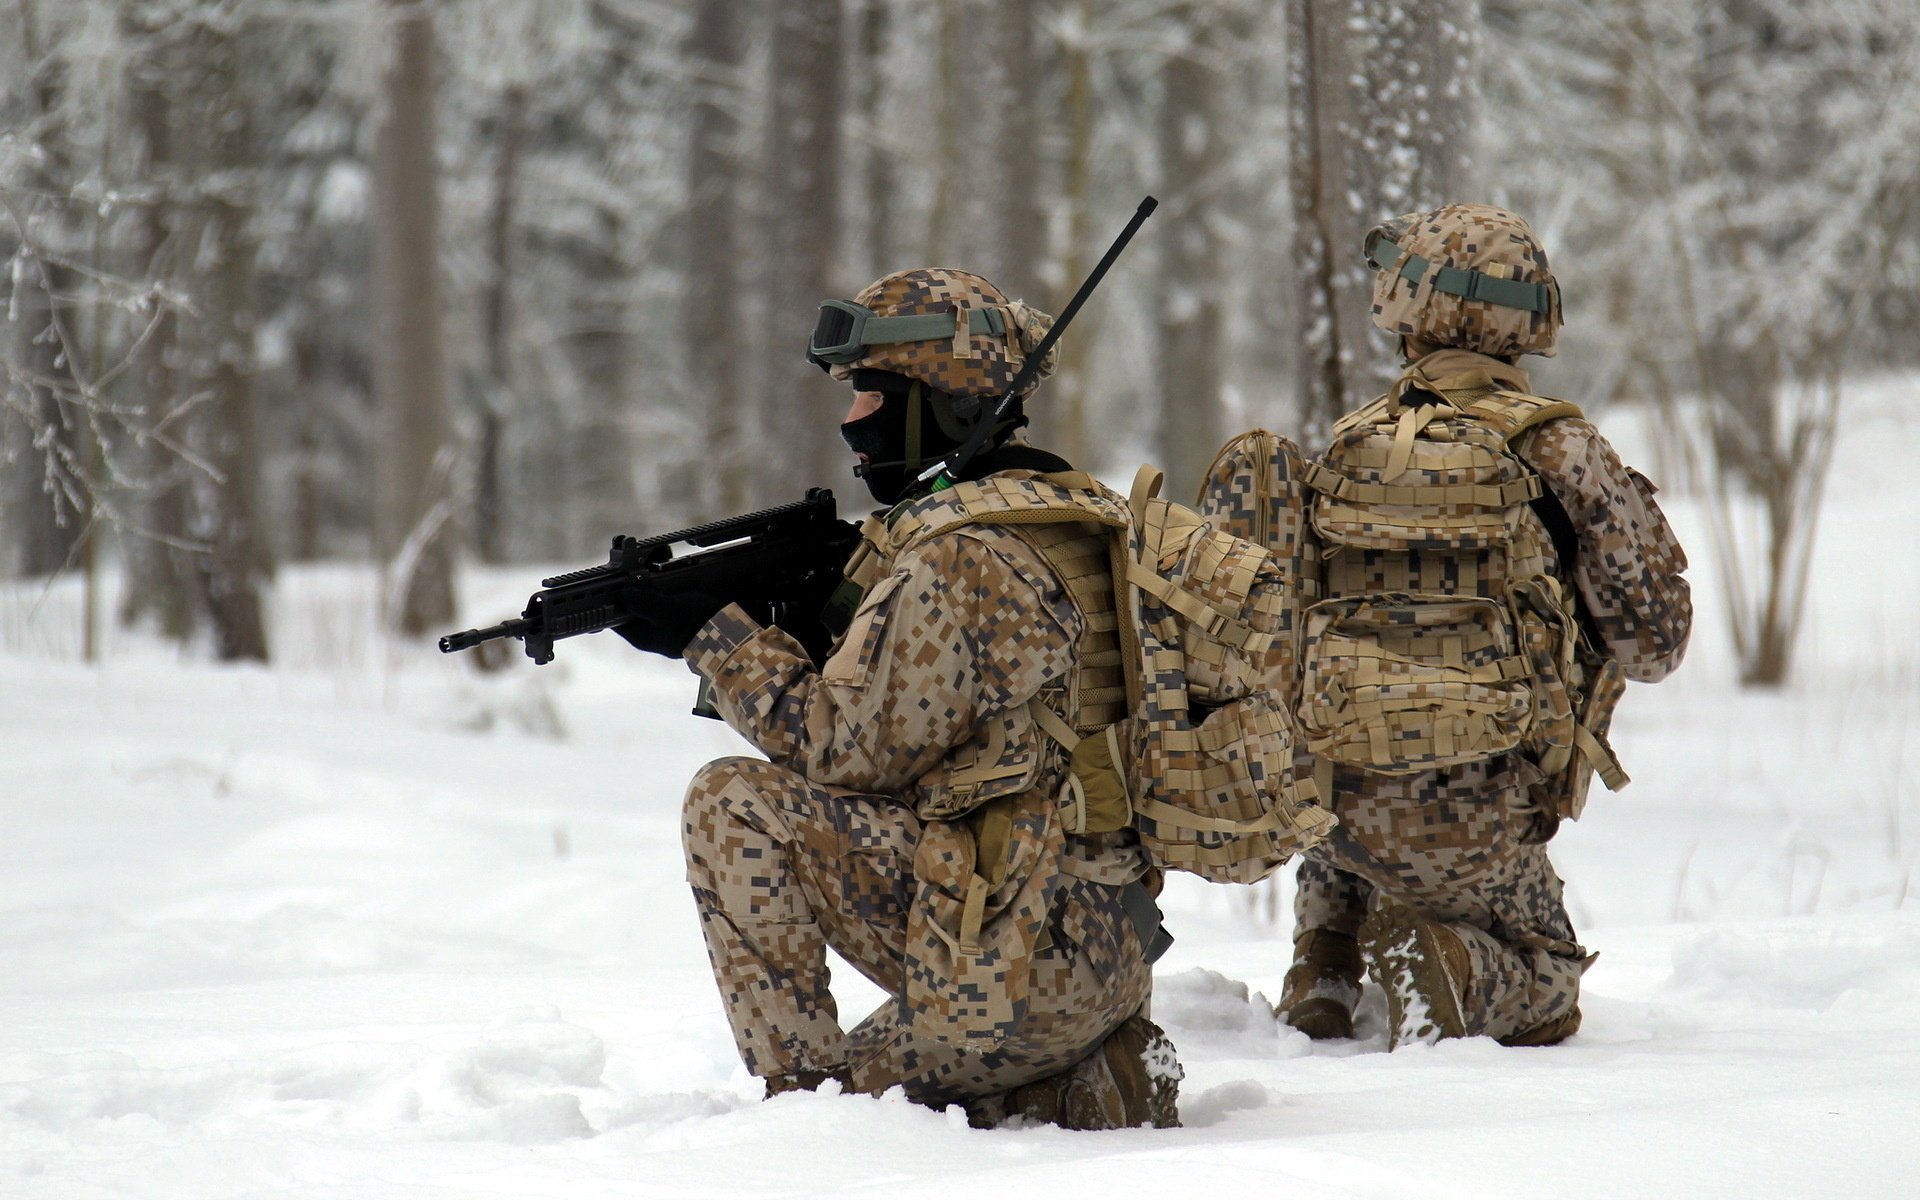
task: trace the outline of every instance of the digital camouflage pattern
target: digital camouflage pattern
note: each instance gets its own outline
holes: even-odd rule
[[[1526,756],[1508,755],[1411,775],[1390,776],[1344,769],[1333,772],[1334,808],[1341,827],[1302,864],[1295,905],[1297,930],[1358,931],[1371,903],[1398,902],[1446,924],[1464,944],[1470,966],[1462,1010],[1469,1031],[1513,1041],[1541,1041],[1543,1029],[1562,1037],[1577,1026],[1578,983],[1589,958],[1578,945],[1561,898],[1562,885],[1541,843],[1557,821],[1546,778]],[[1513,544],[1532,560],[1504,566],[1515,575],[1540,569],[1577,592],[1604,648],[1630,679],[1656,682],[1679,666],[1690,634],[1692,610],[1684,553],[1642,476],[1625,467],[1604,437],[1584,418],[1553,419],[1521,436],[1514,449],[1550,490],[1570,520],[1578,548],[1572,568],[1562,562],[1536,512],[1527,509]],[[1329,594],[1419,580],[1422,587],[1443,592],[1478,590],[1499,566],[1449,555],[1342,551],[1329,561]],[[1525,373],[1504,364],[1486,365],[1501,385],[1527,391]]]
[[[913,316],[999,308],[1006,317],[1006,334],[973,333],[965,320],[956,325],[970,332],[958,337],[876,345],[856,361],[830,367],[834,379],[849,381],[855,369],[881,369],[917,379],[935,389],[959,397],[997,398],[1011,385],[1028,352],[1039,345],[1054,321],[1050,315],[1008,298],[995,285],[980,276],[949,268],[920,268],[887,275],[863,288],[854,299],[880,317]],[[1053,373],[1058,355],[1057,343],[1033,378],[1033,387]]]
[[[1462,1004],[1470,1030],[1513,1041],[1552,1040],[1577,1026],[1578,981],[1588,956],[1578,946],[1544,845],[1566,800],[1534,761],[1518,753],[1398,776],[1322,767],[1340,825],[1301,864],[1296,895],[1297,939],[1311,947],[1315,930],[1343,939],[1357,937],[1370,910],[1396,901],[1445,923],[1467,950],[1469,983]],[[1340,547],[1324,560],[1320,585],[1329,596],[1394,591],[1466,596],[1497,594],[1507,580],[1542,575],[1578,592],[1606,650],[1629,678],[1657,681],[1679,665],[1692,623],[1684,555],[1642,478],[1628,470],[1590,422],[1569,417],[1550,420],[1519,437],[1514,449],[1566,510],[1578,548],[1571,570],[1561,563],[1551,535],[1532,506],[1513,511],[1505,548],[1483,552],[1452,546],[1434,550]],[[1316,533],[1279,505],[1305,502],[1298,456],[1253,454],[1236,441],[1214,466],[1201,501],[1209,514],[1238,514],[1227,526],[1244,536],[1254,533],[1256,516],[1274,536],[1305,546],[1308,561],[1320,554]],[[1415,363],[1430,380],[1480,370],[1485,389],[1529,390],[1524,371],[1483,356],[1447,350]],[[1346,970],[1299,972],[1297,995],[1334,994]],[[1606,713],[1589,714],[1604,738]]]
[[[1262,673],[1284,708],[1291,711],[1298,705],[1299,658],[1303,611],[1320,597],[1320,544],[1307,517],[1309,494],[1303,482],[1308,465],[1295,442],[1262,428],[1240,435],[1223,447],[1210,467],[1196,499],[1196,507],[1225,530],[1266,548],[1288,586],[1275,620],[1275,632]]]
[[[945,489],[888,517],[888,541],[909,546],[928,533],[978,522],[1014,527],[1052,563],[1092,626],[1109,635],[1102,644],[1085,646],[1068,705],[1072,729],[1046,722],[1048,737],[1072,755],[1069,832],[1132,826],[1153,865],[1199,874],[1213,881],[1247,883],[1265,877],[1322,834],[1331,818],[1311,804],[1311,784],[1294,778],[1292,735],[1286,711],[1263,686],[1262,670],[1287,600],[1287,584],[1265,549],[1216,528],[1194,511],[1157,497],[1161,473],[1144,467],[1127,501],[1077,472],[1018,479],[1010,474]],[[1084,527],[1077,545],[1060,544],[1057,529]],[[1126,580],[1124,608],[1115,609],[1114,572]]]
[[[1527,221],[1506,210],[1479,204],[1451,204],[1429,212],[1402,215],[1376,228],[1399,249],[1383,248],[1377,253],[1386,269],[1375,273],[1372,300],[1372,321],[1389,333],[1494,356],[1554,355],[1562,316],[1560,294],[1541,243]],[[1443,267],[1477,271],[1499,278],[1548,285],[1551,299],[1548,312],[1534,312],[1436,291],[1431,285],[1432,273]],[[1428,262],[1427,272],[1417,281],[1399,275],[1406,255],[1417,255]]]
[[[900,1084],[917,1103],[938,1104],[999,1094],[1070,1067],[1143,1004],[1150,974],[1114,888],[1064,875],[1053,881],[1050,900],[1054,938],[1031,954],[1024,1010],[990,1046],[929,1037],[916,1028],[911,1010],[890,998],[850,1032],[843,1031],[829,985],[828,947],[896,998],[914,961],[909,933],[928,825],[900,798],[812,784],[792,769],[749,757],[712,762],[697,775],[687,797],[684,833],[696,905],[730,1024],[744,1062],[755,1075],[776,1077],[845,1070],[857,1091],[875,1094]]]
[[[818,670],[786,633],[757,626],[735,607],[722,610],[692,641],[685,658],[713,684],[718,711],[773,761],[724,760],[703,771],[688,795],[686,830],[690,877],[742,1058],[760,1075],[850,1066],[862,1091],[904,1083],[913,1097],[933,1103],[1005,1089],[1075,1062],[1144,1002],[1151,973],[1119,894],[1147,870],[1131,833],[1068,836],[1056,810],[1065,759],[1036,729],[1025,705],[1044,692],[1064,712],[1085,644],[1086,620],[1045,555],[1011,528],[975,525],[937,533],[898,551],[887,545],[840,647]],[[826,995],[825,947],[830,944],[896,997],[846,1039]]]
[[[1295,900],[1296,930],[1359,930],[1376,895],[1403,904],[1448,925],[1469,944],[1470,968],[1462,1007],[1469,1032],[1510,1037],[1557,1019],[1577,1006],[1579,979],[1589,959],[1577,941],[1562,900],[1562,884],[1542,846],[1522,840],[1523,823],[1514,813],[1527,807],[1527,764],[1510,755],[1499,763],[1469,764],[1411,775],[1387,776],[1342,767],[1332,773],[1333,808],[1340,821],[1328,840],[1307,853]]]

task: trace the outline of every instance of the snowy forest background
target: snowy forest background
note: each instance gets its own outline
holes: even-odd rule
[[[1920,4],[1905,0],[231,0],[0,0],[0,1036],[0,1192],[7,1200],[305,1198],[1217,1195],[1257,1190],[1331,1197],[1910,1197],[1920,1122],[1920,554]],[[1381,996],[1369,987],[1352,1040],[1316,1044],[1272,1018],[1290,956],[1290,870],[1249,889],[1171,877],[1161,901],[1179,941],[1156,965],[1153,1013],[1181,1051],[1183,1130],[976,1130],[898,1097],[762,1096],[731,1042],[684,880],[679,797],[701,762],[748,748],[721,724],[689,717],[691,674],[610,637],[569,640],[551,665],[437,653],[429,636],[515,614],[540,576],[597,559],[613,533],[652,533],[833,485],[852,509],[863,495],[832,432],[846,394],[801,358],[816,305],[891,269],[938,261],[977,269],[1053,312],[1147,192],[1163,204],[1072,330],[1035,411],[1042,439],[1116,482],[1152,458],[1185,493],[1219,440],[1257,424],[1312,442],[1334,411],[1376,389],[1392,356],[1366,320],[1359,234],[1379,218],[1461,197],[1510,204],[1542,231],[1568,300],[1561,357],[1525,360],[1539,389],[1585,405],[1628,462],[1648,472],[1692,561],[1696,635],[1673,679],[1631,688],[1610,733],[1634,785],[1594,800],[1551,844],[1580,940],[1600,955],[1582,982],[1582,1031],[1554,1050],[1505,1050],[1479,1038],[1387,1053]],[[875,985],[843,968],[832,985],[848,1023],[881,1001]]]
[[[19,578],[122,572],[114,612],[89,585],[81,651],[97,654],[102,622],[134,622],[228,660],[272,656],[264,611],[280,566],[335,559],[379,565],[381,619],[410,634],[442,629],[454,615],[458,563],[586,562],[614,532],[654,532],[794,497],[815,482],[854,493],[833,428],[840,395],[800,354],[815,304],[906,265],[960,264],[1055,312],[1143,193],[1161,197],[1160,214],[1065,342],[1065,365],[1036,406],[1038,437],[1095,471],[1159,460],[1185,492],[1225,435],[1260,423],[1308,440],[1339,408],[1374,390],[1391,358],[1365,319],[1359,233],[1382,217],[1459,198],[1504,203],[1535,222],[1565,284],[1569,322],[1559,360],[1529,360],[1541,389],[1589,406],[1654,405],[1671,415],[1655,474],[1709,495],[1724,594],[1744,679],[1768,685],[1789,677],[1820,497],[1850,377],[1920,365],[1920,10],[1907,0],[1315,0],[684,0],[7,0],[0,4],[0,570]]]

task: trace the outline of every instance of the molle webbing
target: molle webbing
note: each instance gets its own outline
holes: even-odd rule
[[[1112,538],[1105,528],[1075,522],[1017,527],[1017,532],[1053,567],[1085,621],[1078,648],[1077,667],[1068,696],[1071,726],[1082,736],[1121,720],[1127,713],[1127,695],[1110,550]]]

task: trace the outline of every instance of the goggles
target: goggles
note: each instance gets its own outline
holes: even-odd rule
[[[880,317],[867,307],[851,302],[831,299],[822,302],[806,358],[824,370],[863,359],[871,347],[919,341],[950,339],[955,335],[959,313],[954,311],[905,316]],[[969,321],[968,334],[1003,336],[1006,331],[1006,319],[1000,308],[962,309]]]
[[[1549,313],[1553,305],[1551,285],[1500,278],[1480,271],[1441,266],[1431,285],[1435,291],[1464,298],[1537,313]],[[1391,271],[1402,256],[1402,250],[1383,227],[1374,227],[1367,235],[1362,249],[1368,265],[1377,272]],[[1419,255],[1408,253],[1398,272],[1401,278],[1416,282],[1424,278],[1430,265],[1429,260]]]

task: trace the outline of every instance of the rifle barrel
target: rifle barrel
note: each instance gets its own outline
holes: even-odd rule
[[[533,628],[535,622],[522,618],[515,618],[487,628],[468,630],[444,636],[438,640],[441,653],[452,653],[466,650],[490,641],[511,637],[522,637]]]

